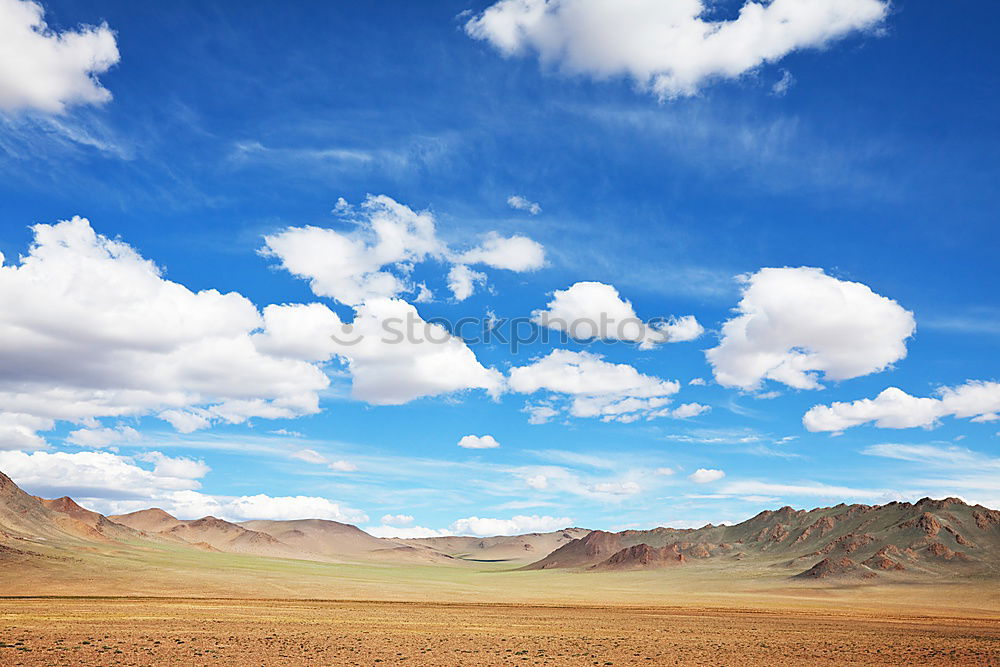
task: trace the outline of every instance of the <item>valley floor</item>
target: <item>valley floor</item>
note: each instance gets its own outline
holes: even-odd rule
[[[789,609],[728,609],[689,605],[675,607],[281,600],[146,598],[1,598],[0,603],[0,665],[380,665],[472,666],[477,665],[648,665],[691,664],[762,665],[893,665],[996,664],[1000,659],[1000,627],[994,615],[977,617]]]

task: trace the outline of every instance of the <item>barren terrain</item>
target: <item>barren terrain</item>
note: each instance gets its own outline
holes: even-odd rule
[[[0,605],[0,665],[305,664],[328,665],[584,665],[691,664],[778,665],[793,664],[882,665],[995,664],[1000,658],[1000,625],[991,618],[779,610],[751,610],[697,607],[632,607],[251,600],[133,599],[4,599]]]

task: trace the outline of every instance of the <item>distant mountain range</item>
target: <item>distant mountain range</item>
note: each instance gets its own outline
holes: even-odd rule
[[[707,526],[697,529],[656,528],[651,530],[611,533],[598,530],[562,546],[526,568],[541,569],[569,567],[614,570],[680,566],[704,560],[731,564],[737,568],[742,560],[766,561],[801,578],[853,577],[863,579],[886,576],[896,577],[945,575],[978,576],[1000,574],[1000,511],[969,505],[956,498],[937,500],[926,498],[915,503],[894,502],[883,505],[842,505],[808,511],[784,507],[774,511],[764,511],[749,520],[730,526]]]
[[[856,504],[806,510],[786,508],[761,513],[739,524],[686,529],[661,528],[610,532],[577,528],[515,536],[391,539],[375,537],[352,525],[320,519],[231,522],[212,517],[183,521],[158,508],[107,517],[84,508],[68,497],[51,500],[31,496],[0,472],[0,562],[6,567],[75,557],[101,547],[122,558],[163,545],[201,551],[335,563],[362,562],[467,567],[476,563],[509,563],[513,569],[540,570],[563,568],[600,572],[712,566],[735,570],[765,567],[790,579],[873,580],[884,582],[942,578],[994,578],[1000,576],[1000,512],[953,498],[872,506]]]

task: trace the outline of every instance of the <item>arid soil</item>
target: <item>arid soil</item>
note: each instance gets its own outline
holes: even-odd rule
[[[679,607],[623,607],[248,600],[0,598],[0,665],[431,665],[436,666],[511,665],[652,665],[693,664],[742,665],[894,665],[997,664],[1000,659],[1000,624],[996,618],[878,615],[827,612]]]

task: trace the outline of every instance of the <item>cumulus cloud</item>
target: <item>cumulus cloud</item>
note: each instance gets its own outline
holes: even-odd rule
[[[27,0],[0,0],[0,111],[36,110],[51,113],[61,113],[70,105],[99,105],[111,100],[111,93],[100,84],[98,77],[120,60],[114,32],[105,24],[98,26],[81,26],[76,29],[59,32],[50,29],[44,20],[44,9],[41,4]]]
[[[470,449],[488,449],[500,447],[500,443],[491,435],[475,436],[477,435],[466,435],[461,438],[458,443],[459,447]]]
[[[637,317],[631,302],[622,298],[614,286],[598,282],[577,282],[565,290],[556,290],[546,308],[533,311],[532,320],[538,325],[565,332],[577,340],[598,339],[608,341],[615,340],[637,342],[640,349],[650,349],[661,343],[690,341],[699,337],[704,330],[694,317],[690,315],[647,323]]]
[[[158,413],[180,431],[190,431],[220,420],[235,424],[252,417],[285,418],[318,412],[318,393],[330,384],[322,369],[289,351],[270,353],[258,347],[257,331],[267,336],[266,323],[255,306],[241,294],[205,290],[197,292],[163,278],[159,268],[122,241],[98,235],[87,220],[77,217],[65,222],[33,225],[34,242],[18,264],[6,263],[0,255],[0,367],[0,411],[9,415],[0,420],[0,442],[24,441],[26,428],[49,429],[55,419],[83,424],[94,433],[76,433],[73,438],[94,441],[108,435],[93,421],[103,417],[137,416]]]
[[[37,433],[54,428],[54,420],[25,414],[0,412],[0,450],[30,450],[43,449],[48,446],[46,440]]]
[[[586,74],[598,79],[627,76],[662,99],[694,95],[712,79],[734,79],[766,63],[772,63],[799,49],[819,48],[851,34],[877,27],[887,14],[889,3],[882,0],[773,0],[769,2],[746,1],[735,19],[713,20],[707,16],[713,5],[701,0],[500,0],[466,22],[465,31],[473,38],[486,41],[508,57],[535,51],[543,64],[555,66],[566,72]]]
[[[402,404],[421,397],[441,395],[469,389],[483,389],[494,397],[503,390],[503,377],[498,371],[483,366],[469,347],[460,339],[453,336],[441,325],[424,321],[413,306],[399,299],[375,299],[358,307],[352,325],[352,338],[344,338],[355,342],[336,347],[337,354],[346,359],[353,379],[352,396],[372,404]]]
[[[606,362],[600,355],[582,351],[555,350],[528,365],[512,368],[509,377],[509,386],[515,392],[529,394],[541,391],[568,397],[569,402],[568,413],[576,417],[597,417],[603,420],[628,422],[643,418],[649,419],[667,414],[664,408],[679,389],[679,383],[642,374],[631,365]]]
[[[363,529],[372,536],[383,538],[417,539],[452,536],[454,533],[448,530],[442,529],[434,529],[421,526],[403,526],[382,525],[366,527]]]
[[[518,272],[533,271],[542,268],[545,264],[545,256],[544,247],[537,242],[527,237],[519,235],[504,237],[494,232],[490,232],[480,245],[457,255],[456,261],[465,264],[484,264],[490,267]]]
[[[81,429],[71,431],[65,439],[69,443],[85,447],[99,448],[134,442],[140,439],[140,435],[134,428],[126,426],[119,426],[115,428],[103,428]]]
[[[685,419],[701,415],[711,410],[712,407],[693,402],[679,405],[676,409],[671,410],[670,415],[671,416],[678,419]]]
[[[968,418],[976,422],[990,422],[1000,419],[1000,382],[969,381],[961,386],[939,388],[933,397],[915,397],[896,387],[890,387],[884,390],[873,399],[865,399],[814,406],[803,416],[803,423],[808,430],[815,432],[839,432],[858,425],[873,423],[875,427],[897,429],[921,427],[932,428],[944,417]]]
[[[503,390],[503,377],[498,371],[483,366],[469,347],[459,338],[452,336],[442,325],[424,321],[413,305],[397,298],[373,298],[356,307],[353,321],[345,324],[334,311],[321,304],[270,306],[264,310],[265,331],[254,336],[259,348],[274,354],[295,355],[315,362],[337,357],[345,362],[352,379],[351,397],[373,404],[398,405],[419,398],[472,389],[484,389],[494,397]]]
[[[472,270],[467,265],[455,265],[449,270],[448,277],[448,286],[452,293],[455,301],[463,301],[473,294],[477,285],[485,284],[487,276],[483,273]]]
[[[152,498],[176,491],[195,490],[201,487],[198,480],[210,470],[203,463],[186,459],[174,459],[157,452],[148,454],[145,459],[155,465],[152,470],[141,467],[135,459],[103,451],[70,452],[40,452],[0,451],[0,469],[17,483],[31,492],[48,497],[70,495],[80,498]]]
[[[287,520],[317,518],[353,523],[365,522],[368,518],[364,513],[344,506],[323,497],[303,496],[274,497],[263,494],[233,498],[215,499],[219,507],[217,516],[228,517],[238,520],[266,519],[271,520]]]
[[[369,196],[361,205],[362,215],[353,220],[355,229],[347,233],[314,226],[288,228],[264,238],[264,254],[278,259],[282,267],[294,275],[308,280],[313,292],[348,305],[358,305],[369,299],[395,296],[410,288],[404,274],[408,264],[422,261],[428,257],[444,256],[445,247],[437,238],[434,217],[430,212],[417,212],[387,196]]]
[[[725,475],[724,471],[716,469],[708,469],[700,468],[690,475],[689,474],[689,479],[695,483],[702,484],[713,482],[723,478]]]
[[[489,233],[480,245],[463,252],[452,250],[438,237],[434,215],[428,211],[417,212],[385,195],[367,197],[357,211],[341,200],[334,212],[346,217],[353,227],[349,232],[313,226],[287,228],[265,237],[262,253],[279,261],[280,266],[292,274],[309,281],[313,293],[352,306],[359,306],[370,300],[394,297],[415,291],[418,300],[430,299],[430,291],[425,285],[413,282],[409,275],[415,264],[431,259],[453,263],[448,279],[456,300],[462,300],[472,294],[475,283],[485,282],[485,275],[471,270],[467,265],[480,264],[517,272],[534,270],[544,265],[544,248],[532,239],[519,235],[504,237],[494,232]]]
[[[149,462],[154,464],[153,474],[165,478],[188,479],[199,479],[205,476],[211,469],[204,461],[183,457],[170,457],[158,452],[154,451],[145,454],[137,455],[136,459]]]
[[[536,532],[549,532],[558,530],[571,526],[572,522],[571,518],[533,515],[528,516],[520,515],[508,519],[469,517],[456,520],[449,526],[453,534],[480,536],[515,535]]]
[[[758,389],[765,380],[773,380],[798,389],[820,389],[820,372],[825,379],[835,381],[853,378],[880,371],[906,356],[906,341],[916,329],[913,314],[891,299],[877,294],[861,283],[838,280],[815,268],[765,268],[745,278],[743,292],[734,317],[723,324],[720,344],[706,352],[717,382],[724,386],[751,390]]]
[[[11,452],[0,452],[0,468],[18,484],[30,492],[46,497],[69,495],[85,506],[106,514],[121,513],[157,506],[180,518],[188,519],[211,515],[228,520],[321,518],[360,524],[369,520],[364,513],[322,497],[306,496],[270,496],[263,494],[237,497],[205,494],[199,491],[199,480],[210,470],[204,462],[182,457],[175,458],[154,452],[132,458],[102,451],[70,453],[58,452]],[[142,467],[139,462],[153,464],[152,470]]]
[[[336,472],[354,472],[358,470],[358,466],[351,462],[344,460],[337,460],[329,462],[328,468]]]
[[[418,300],[430,292],[420,283],[412,285],[408,276],[414,264],[429,258],[452,263],[448,283],[457,301],[466,299],[487,276],[469,268],[472,263],[516,271],[532,270],[544,264],[544,248],[529,238],[518,236],[506,238],[491,232],[481,245],[459,254],[438,239],[432,213],[416,212],[386,196],[368,197],[354,221],[357,228],[347,234],[319,227],[289,228],[265,238],[264,254],[278,258],[283,268],[309,281],[313,292],[354,307],[354,321],[344,323],[337,314],[322,304],[270,306],[263,312],[268,329],[254,338],[260,348],[275,354],[293,355],[311,361],[321,361],[336,356],[346,363],[352,379],[352,397],[374,404],[402,404],[418,398],[481,388],[496,397],[503,389],[503,376],[496,370],[482,366],[462,339],[451,336],[441,324],[424,322],[414,306],[396,296],[404,292],[418,290]],[[353,209],[345,204],[336,210],[353,216]]]
[[[536,202],[531,201],[520,195],[513,195],[508,198],[507,203],[512,209],[524,211],[532,215],[537,215],[542,211],[541,206]]]

